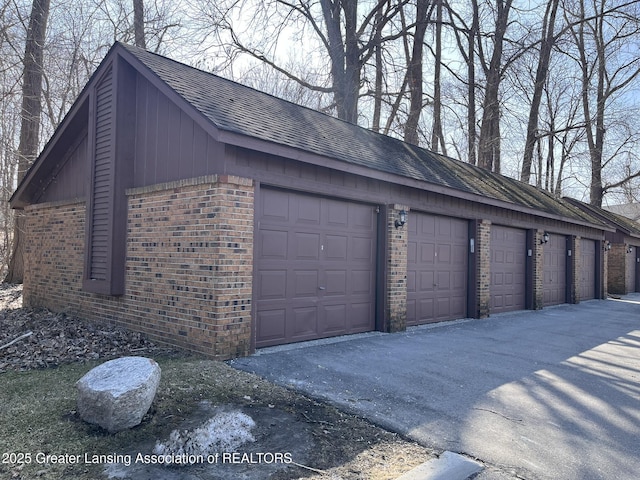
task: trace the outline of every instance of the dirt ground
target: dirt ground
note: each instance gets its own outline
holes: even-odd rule
[[[84,423],[73,409],[60,413],[60,422],[65,422],[65,428],[53,426],[59,436],[54,443],[58,445],[83,445],[112,450],[101,452],[121,455],[116,463],[106,463],[85,468],[70,466],[63,470],[64,478],[79,479],[94,478],[97,471],[103,478],[138,480],[147,479],[173,480],[244,479],[272,479],[363,480],[394,479],[414,467],[434,457],[434,452],[358,418],[247,373],[234,370],[222,362],[215,362],[159,346],[138,334],[48,311],[22,308],[20,287],[1,285],[0,290],[0,383],[20,371],[18,381],[30,373],[59,368],[61,374],[72,368],[70,382],[75,381],[75,366],[94,365],[105,360],[126,355],[139,355],[157,359],[163,368],[161,384],[153,404],[142,425],[122,434],[110,435],[96,427]],[[256,424],[251,433],[256,440],[239,447],[235,456],[228,452],[226,458],[210,459],[185,467],[169,467],[134,461],[138,454],[151,454],[156,441],[165,441],[173,430],[193,430],[218,412],[241,412],[250,416]],[[0,464],[0,477],[17,479],[56,478],[52,469],[49,478],[46,468],[32,469],[15,465]],[[4,441],[40,448],[31,433],[13,427],[13,437]],[[11,443],[0,446],[10,450]]]

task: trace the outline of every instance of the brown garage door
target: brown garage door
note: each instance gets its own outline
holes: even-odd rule
[[[262,189],[258,209],[259,221],[256,251],[257,262],[256,309],[256,347],[260,347],[373,330],[375,325],[375,274],[377,215],[373,206],[279,190]]]
[[[460,219],[412,212],[409,224],[407,287],[407,325],[414,325],[462,318],[466,317],[467,290],[468,222]]]
[[[566,302],[566,280],[567,248],[567,241],[566,236],[550,234],[548,242],[543,245],[544,256],[543,271],[543,302],[545,306],[561,304]]]
[[[595,299],[596,283],[596,242],[593,240],[585,239],[581,239],[580,244],[579,286],[580,290],[580,301]]]
[[[491,271],[491,314],[525,309],[526,293],[526,230],[494,225],[491,229],[491,261],[490,265]]]

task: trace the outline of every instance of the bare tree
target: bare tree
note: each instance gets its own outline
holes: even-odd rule
[[[332,94],[332,106],[339,118],[356,124],[359,116],[358,106],[364,65],[374,56],[380,45],[390,40],[388,35],[381,35],[385,27],[398,13],[408,0],[393,2],[378,0],[373,2],[334,0],[270,0],[251,5],[254,14],[246,28],[238,27],[233,20],[234,15],[243,8],[250,8],[245,2],[221,2],[215,5],[196,5],[200,16],[209,20],[201,27],[205,35],[204,41],[210,38],[214,32],[217,36],[216,40],[231,62],[240,54],[246,54],[272,67],[312,91]],[[306,32],[306,42],[317,42],[322,51],[322,56],[328,60],[330,82],[326,84],[313,83],[306,78],[285,68],[275,52],[280,47],[288,29],[294,27],[301,32]],[[256,38],[257,32],[263,36]],[[399,38],[399,34],[390,38]]]
[[[476,42],[479,42],[479,11],[477,1],[472,1],[471,5],[472,9],[470,22],[466,21],[460,13],[451,7],[450,3],[447,3],[447,12],[450,18],[449,22],[455,36],[458,47],[458,51],[466,66],[466,79],[459,75],[454,75],[465,90],[466,95],[460,95],[467,98],[466,113],[466,128],[467,150],[466,158],[468,163],[475,165],[477,161],[476,149],[477,145],[476,112]]]
[[[407,60],[407,80],[410,98],[408,115],[405,124],[404,140],[409,143],[415,144],[419,144],[418,131],[418,125],[423,106],[423,75],[424,67],[423,62],[424,40],[426,31],[429,21],[430,0],[420,0],[416,2],[415,19],[415,31],[413,37],[413,43],[411,53]],[[405,43],[409,35],[405,35]]]
[[[145,33],[144,22],[144,11],[143,0],[133,0],[134,20],[134,29],[135,45],[141,48],[146,49]]]
[[[543,21],[538,60],[528,121],[525,144],[523,163],[520,178],[523,182],[528,183],[530,179],[533,150],[537,140],[536,135],[538,124],[539,111],[543,95],[544,88],[548,74],[552,50],[557,37],[554,33],[556,16],[559,4],[559,0],[549,0],[546,7]],[[552,136],[550,140],[552,143]]]
[[[615,107],[615,102],[620,100],[626,89],[640,74],[640,57],[634,52],[630,52],[623,46],[629,43],[640,41],[640,10],[637,2],[621,3],[616,2],[609,6],[606,0],[595,0],[591,2],[592,11],[587,10],[588,6],[584,0],[578,0],[575,10],[577,14],[565,9],[565,15],[571,17],[569,22],[575,25],[571,31],[576,47],[576,61],[580,69],[582,90],[581,95],[586,137],[590,159],[591,174],[590,189],[590,203],[601,207],[604,194],[608,190],[619,187],[633,178],[640,177],[640,167],[633,168],[629,174],[605,185],[603,178],[603,170],[624,148],[624,144],[634,136],[624,135],[621,143],[614,145],[611,128],[615,125],[612,114]],[[605,143],[605,135],[609,126],[609,142]],[[605,150],[613,150],[609,156],[605,155]]]
[[[482,121],[478,149],[478,165],[483,168],[500,173],[500,109],[499,90],[502,77],[503,59],[503,50],[506,32],[509,24],[508,20],[513,0],[495,0],[495,29],[493,33],[493,50],[488,64],[483,56],[480,57],[485,76],[485,88]],[[478,41],[480,51],[482,51],[482,44]]]
[[[18,180],[22,179],[38,153],[39,143],[40,119],[42,108],[42,72],[44,45],[46,29],[49,13],[49,0],[33,0],[25,47],[23,76],[22,99],[22,122],[20,132],[20,141],[18,149]],[[12,255],[5,281],[11,283],[21,283],[24,275],[24,240],[22,232],[24,231],[24,217],[17,214],[13,240],[13,248]]]
[[[441,73],[443,60],[442,55],[442,39],[443,17],[443,0],[436,0],[435,44],[434,63],[434,82],[433,105],[433,121],[431,143],[431,148],[436,152],[440,151],[446,155],[445,137],[443,133],[442,118],[442,106],[441,83],[442,78]]]

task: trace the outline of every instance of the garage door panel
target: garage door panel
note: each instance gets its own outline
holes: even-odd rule
[[[323,323],[323,333],[341,334],[347,331],[347,309],[345,304],[338,304],[336,305],[327,305],[323,307],[323,312],[325,319]]]
[[[353,208],[349,209],[350,218],[349,219],[349,229],[353,231],[365,232],[367,233],[376,228],[375,224],[376,220],[375,216],[372,216],[370,210],[371,207],[366,205],[359,205],[353,204]]]
[[[414,263],[417,262],[417,243],[413,242],[409,242],[407,248],[407,260],[409,265]]]
[[[264,310],[257,313],[257,330],[258,328],[257,336],[266,340],[272,340],[282,338],[286,335],[285,327],[286,309],[282,309],[268,310]]]
[[[408,271],[407,274],[407,292],[415,292],[417,287],[416,286],[416,274],[418,274],[414,271]]]
[[[296,221],[297,224],[312,225],[320,226],[321,208],[320,199],[315,197],[301,197],[296,198],[294,204],[296,207],[297,214]],[[291,203],[293,199],[289,196],[289,202]]]
[[[368,270],[352,270],[350,278],[351,278],[351,282],[349,286],[351,295],[364,295],[368,297],[374,294],[372,289],[374,286],[370,280],[371,272]]]
[[[424,271],[420,272],[419,271],[420,279],[418,292],[433,292],[435,288],[436,284],[435,278],[436,272],[430,271]]]
[[[349,333],[373,330],[375,325],[375,290],[377,217],[375,207],[351,202],[263,188],[260,197],[259,237],[256,264],[257,274],[256,325],[256,347],[260,347]],[[286,208],[288,216],[276,215],[276,208]]]
[[[468,239],[468,221],[459,219],[416,212],[412,214],[409,226],[408,263],[407,281],[408,285],[407,325],[414,325],[459,318],[463,318],[466,314]]]
[[[320,235],[313,233],[302,233],[298,232],[294,234],[294,242],[296,246],[296,253],[295,258],[301,260],[318,260],[320,251]]]
[[[293,337],[302,337],[315,336],[317,329],[317,322],[318,314],[317,307],[293,307],[292,312],[294,321],[290,324],[293,331]]]
[[[354,302],[349,305],[348,324],[348,328],[349,332],[358,333],[369,331],[372,329],[370,320],[375,314],[373,305],[369,302]]]
[[[466,315],[466,301],[467,301],[466,297],[458,296],[454,295],[450,303],[451,311],[451,315],[457,318],[464,318]]]
[[[261,248],[261,257],[265,259],[271,258],[272,259],[278,259],[282,260],[287,258],[288,246],[288,232],[279,230],[263,230],[261,236],[261,240],[260,244]]]
[[[455,292],[459,292],[466,291],[467,279],[467,274],[460,272],[454,272],[452,276],[451,289],[455,291]],[[463,297],[459,295],[459,298],[463,298]],[[466,297],[464,301],[466,304]]]
[[[360,237],[356,236],[351,239],[353,247],[351,254],[351,261],[360,261],[364,263],[369,263],[374,261],[375,255],[375,241],[371,238]]]
[[[336,227],[343,229],[348,227],[349,223],[349,213],[348,209],[345,209],[343,202],[327,200],[327,216],[328,214],[327,223],[328,225]]]
[[[315,270],[297,270],[293,272],[293,281],[291,287],[293,290],[293,296],[297,298],[304,297],[308,297],[317,295],[319,285],[318,278],[318,272]],[[279,298],[287,298],[286,294],[285,296]]]
[[[491,258],[490,262],[491,278],[490,308],[492,313],[497,313],[525,309],[526,275],[526,230],[497,225],[493,225],[491,229]]]
[[[436,285],[439,291],[443,291],[447,292],[452,289],[452,276],[450,271],[438,271],[437,274]]]
[[[436,260],[436,254],[435,256],[436,249],[436,245],[431,243],[420,243],[420,262],[424,264],[434,264]]]
[[[437,263],[442,264],[442,263],[446,264],[450,264],[452,260],[451,245],[442,245],[438,245],[436,259]]]
[[[326,260],[339,261],[346,261],[347,257],[347,253],[348,237],[345,235],[326,235],[324,248],[326,249],[325,258]]]
[[[283,192],[275,192],[267,198],[266,197],[262,203],[261,214],[262,219],[268,219],[275,220],[281,223],[287,223],[289,220],[289,197]]]
[[[258,298],[262,300],[271,299],[282,299],[286,298],[287,290],[287,272],[283,270],[271,271],[266,270],[259,272],[259,293]]]
[[[429,298],[427,299],[422,299],[418,301],[418,307],[417,312],[418,318],[423,319],[425,318],[430,319],[436,319],[437,313],[435,306],[435,298]]]

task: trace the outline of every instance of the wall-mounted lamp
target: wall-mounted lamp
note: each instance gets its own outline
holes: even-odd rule
[[[610,241],[606,240],[603,244],[603,250],[606,251],[610,251],[612,247]]]
[[[628,254],[633,252],[633,246],[629,245],[627,245],[626,253]]]
[[[549,242],[549,233],[545,231],[541,239],[540,240],[540,244],[545,244]]]
[[[398,228],[404,226],[406,222],[407,218],[407,213],[404,209],[399,212],[399,216],[398,217],[395,221],[395,228]]]

